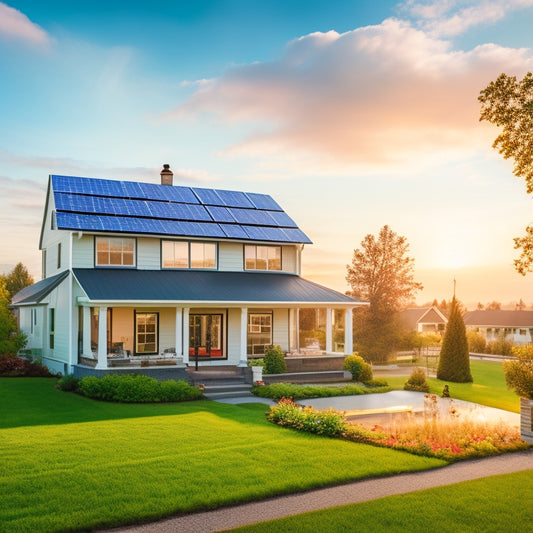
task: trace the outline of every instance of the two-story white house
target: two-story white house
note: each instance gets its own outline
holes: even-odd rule
[[[302,249],[311,241],[269,195],[173,185],[171,169],[166,164],[158,184],[51,175],[49,181],[40,240],[42,255],[43,279],[14,296],[13,305],[18,311],[21,329],[29,336],[28,348],[42,351],[42,362],[54,371],[78,375],[107,373],[116,369],[169,363],[246,366],[249,358],[263,355],[266,345],[279,344],[285,352],[300,353],[299,311],[313,309],[323,317],[326,353],[352,353],[352,309],[363,302],[304,279],[300,276]]]

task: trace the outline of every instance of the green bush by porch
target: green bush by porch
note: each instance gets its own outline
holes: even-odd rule
[[[8,532],[86,530],[155,519],[174,513],[209,508],[373,476],[425,469],[445,464],[440,461],[399,452],[289,431],[266,421],[264,405],[235,406],[206,401],[158,404],[126,404],[99,402],[77,395],[64,393],[54,388],[55,380],[43,378],[0,379],[1,397],[9,399],[9,409],[3,409],[1,417],[0,451],[2,458],[0,520]]]

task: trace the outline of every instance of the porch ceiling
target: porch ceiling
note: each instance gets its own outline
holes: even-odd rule
[[[157,302],[248,303],[262,302],[267,303],[332,304],[346,306],[362,304],[364,302],[291,274],[277,273],[161,270],[91,269],[73,269],[74,276],[91,301]]]

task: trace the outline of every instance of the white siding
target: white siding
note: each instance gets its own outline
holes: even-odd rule
[[[72,259],[74,268],[94,268],[94,235],[83,235],[79,239],[76,233],[73,236],[73,240],[72,244],[73,248],[73,255]]]
[[[160,239],[154,238],[145,238],[141,237],[137,239],[137,269],[154,270],[160,270]]]
[[[273,309],[273,344],[280,346],[283,351],[288,351],[289,349],[288,343],[289,335],[289,313],[288,309]]]
[[[221,271],[243,271],[244,251],[243,244],[239,243],[219,242],[218,249],[218,269]]]
[[[282,269],[284,272],[297,273],[297,251],[295,246],[282,246]]]

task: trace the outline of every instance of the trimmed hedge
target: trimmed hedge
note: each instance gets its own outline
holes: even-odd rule
[[[382,380],[374,380],[378,383],[370,387],[355,385],[347,385],[340,387],[314,386],[310,385],[299,385],[288,383],[277,383],[269,385],[261,385],[252,387],[252,393],[260,397],[268,398],[278,400],[285,398],[302,399],[339,396],[354,395],[388,392],[391,390],[386,381]]]
[[[58,387],[62,390],[70,390],[75,391],[89,398],[112,402],[131,403],[145,403],[174,402],[196,400],[203,398],[202,391],[182,380],[169,380],[162,382],[148,376],[137,374],[120,375],[116,374],[110,374],[103,377],[87,376],[78,381],[71,376],[67,376],[58,382]]]

